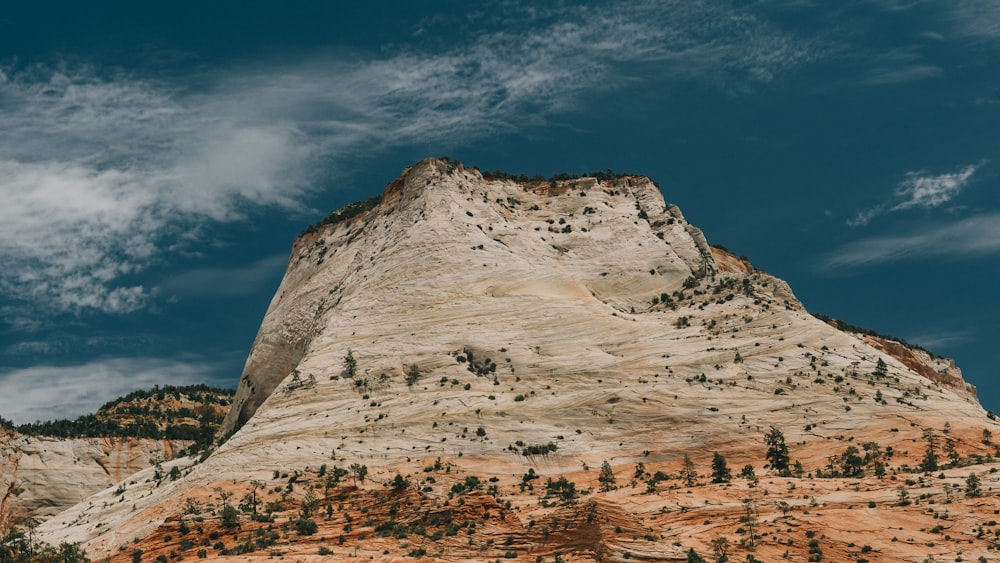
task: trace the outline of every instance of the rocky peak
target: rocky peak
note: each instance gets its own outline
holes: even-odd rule
[[[385,188],[380,201],[362,213],[325,224],[295,241],[287,274],[269,308],[242,377],[234,408],[223,426],[230,431],[249,418],[280,381],[289,375],[308,351],[315,336],[363,310],[367,317],[374,311],[352,307],[353,297],[365,294],[364,303],[378,302],[379,317],[406,316],[407,309],[431,307],[442,295],[434,287],[467,299],[521,301],[533,299],[578,300],[623,312],[648,309],[653,296],[679,289],[687,278],[701,278],[718,270],[702,231],[686,221],[678,208],[668,204],[650,178],[629,176],[603,182],[590,178],[525,183],[484,178],[480,171],[437,159],[426,159],[407,169]]]

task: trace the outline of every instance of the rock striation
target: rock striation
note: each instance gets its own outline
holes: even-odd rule
[[[709,244],[650,179],[638,177],[530,182],[490,179],[455,162],[427,159],[408,169],[365,212],[338,215],[294,242],[285,276],[264,317],[223,429],[232,436],[204,461],[177,460],[183,477],[164,484],[133,475],[124,491],[108,489],[42,524],[39,532],[51,542],[82,541],[92,555],[128,556],[133,538],[152,538],[142,546],[169,555],[163,539],[198,503],[213,505],[216,517],[232,495],[247,495],[246,514],[258,511],[256,493],[267,490],[291,527],[324,504],[328,510],[319,536],[344,540],[328,551],[367,553],[382,559],[428,554],[442,560],[564,556],[574,560],[683,560],[689,546],[705,553],[714,537],[742,538],[740,548],[775,559],[785,551],[805,560],[807,542],[775,500],[813,512],[850,510],[861,502],[890,506],[896,483],[872,475],[871,459],[848,479],[816,482],[805,478],[838,473],[850,448],[875,443],[890,471],[903,474],[922,463],[926,440],[941,452],[950,442],[954,465],[942,462],[941,482],[959,482],[958,468],[990,461],[996,449],[985,433],[999,430],[953,364],[889,340],[843,332],[809,314],[784,282]],[[428,527],[442,512],[475,520],[488,539],[451,540],[444,527],[435,540]],[[704,477],[715,452],[735,467],[755,466],[757,475],[734,485],[709,485]],[[800,475],[765,466],[765,435],[779,428]],[[377,534],[380,525],[401,524],[402,507],[412,507],[424,535],[402,542]],[[301,532],[274,549],[303,560],[320,560],[312,536]],[[757,538],[739,525],[748,498],[775,535]],[[830,518],[827,551],[853,557],[854,539]],[[871,540],[886,561],[906,560],[913,553],[888,541],[895,534],[885,530]],[[348,477],[331,484],[327,467],[366,467],[368,480]],[[690,459],[699,466],[695,487],[683,474]],[[812,484],[814,506],[794,489]],[[985,554],[988,541],[957,550]],[[561,477],[589,495],[567,494]],[[600,469],[604,464],[619,480],[611,487]],[[978,465],[986,489],[997,480]],[[543,488],[563,499],[537,498]],[[872,526],[896,520],[873,515]],[[653,476],[674,479],[668,488]]]
[[[170,459],[177,450],[183,449],[188,443],[179,441],[126,438],[88,438],[68,439],[26,436],[0,428],[0,532],[14,525],[33,525],[46,520],[90,496],[161,460]]]

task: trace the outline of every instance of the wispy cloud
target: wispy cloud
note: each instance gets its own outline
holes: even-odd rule
[[[865,84],[877,86],[887,86],[903,84],[935,77],[945,70],[939,66],[926,63],[918,46],[909,46],[892,49],[882,53],[868,55],[866,66],[870,66],[864,79]]]
[[[251,295],[261,290],[263,285],[269,282],[276,283],[287,261],[287,255],[275,255],[259,260],[247,265],[230,268],[201,268],[184,272],[166,279],[161,285],[162,290],[167,294],[185,297],[235,297]]]
[[[818,266],[823,270],[834,270],[920,258],[948,258],[957,259],[986,256],[1000,253],[1000,213],[991,213],[970,217],[954,223],[923,230],[917,233],[899,236],[872,237],[845,244],[821,259]]]
[[[352,160],[389,147],[453,145],[546,122],[554,116],[580,108],[586,93],[633,85],[649,76],[702,80],[734,92],[768,82],[815,56],[809,42],[791,37],[746,11],[709,2],[636,0],[599,7],[565,7],[543,10],[517,4],[501,14],[511,24],[471,34],[457,48],[429,50],[419,40],[380,54],[325,52],[298,58],[297,62],[248,62],[229,69],[204,69],[191,76],[144,76],[93,66],[22,66],[0,69],[0,132],[0,193],[5,199],[0,211],[0,292],[24,306],[24,324],[48,311],[126,313],[148,306],[158,289],[136,281],[136,275],[192,244],[200,225],[239,220],[261,208],[299,209],[305,195]]]
[[[865,83],[873,85],[898,85],[930,78],[940,74],[944,71],[941,67],[933,65],[914,63],[909,63],[896,66],[886,66],[874,68],[869,71],[865,79]]]
[[[918,344],[930,350],[939,350],[945,347],[965,343],[975,338],[975,334],[968,330],[938,330],[938,331],[919,333],[911,335],[907,335],[907,340]]]
[[[864,226],[876,217],[898,211],[915,208],[929,209],[938,207],[950,201],[959,194],[982,164],[977,165],[967,165],[952,173],[937,175],[930,175],[925,172],[908,172],[905,180],[898,184],[890,200],[860,211],[853,218],[848,220],[850,226]]]
[[[1000,5],[991,0],[955,0],[947,3],[947,10],[958,34],[968,37],[989,40],[1000,39]]]
[[[54,416],[69,418],[93,412],[107,401],[137,389],[145,389],[166,382],[177,385],[200,383],[211,383],[211,374],[216,367],[206,362],[188,362],[156,358],[118,358],[107,360],[99,360],[72,366],[39,366],[22,369],[0,370],[0,416],[18,423],[47,420]]]

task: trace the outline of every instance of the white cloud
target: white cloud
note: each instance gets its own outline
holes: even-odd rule
[[[16,73],[0,85],[0,95],[10,109],[0,114],[0,191],[6,204],[0,208],[0,256],[8,266],[0,276],[0,291],[22,303],[34,314],[96,310],[111,313],[127,313],[146,306],[155,290],[127,280],[162,258],[166,249],[184,240],[195,226],[206,221],[230,221],[242,217],[249,207],[278,205],[293,209],[304,190],[303,174],[296,172],[308,152],[280,122],[255,123],[253,114],[242,116],[225,112],[227,93],[189,97],[173,93],[171,87],[130,77],[100,78],[92,68],[65,70],[33,68]]]
[[[958,259],[996,254],[1000,253],[1000,213],[978,215],[953,223],[907,235],[866,238],[843,245],[822,259],[819,265],[822,270],[835,270],[919,258],[949,258]]]
[[[41,366],[0,371],[0,416],[17,423],[31,422],[56,418],[72,418],[92,412],[108,401],[138,389],[146,389],[168,382],[179,385],[210,382],[212,372],[217,368],[206,362],[187,362],[156,358],[118,358],[106,360],[99,360],[72,366]]]
[[[902,200],[890,210],[898,210],[916,207],[932,208],[937,207],[953,199],[965,186],[979,167],[975,165],[967,165],[955,173],[934,176],[922,175],[921,173],[911,172],[907,174],[907,179],[896,188],[895,195]]]
[[[966,165],[953,174],[929,175],[924,172],[907,172],[907,178],[896,187],[891,200],[857,212],[854,218],[847,221],[850,226],[864,226],[876,217],[898,211],[915,208],[931,209],[942,205],[950,201],[959,194],[982,164],[978,165]]]
[[[388,54],[316,53],[293,62],[261,62],[162,79],[89,66],[25,66],[3,69],[0,81],[4,110],[0,115],[0,258],[6,266],[0,276],[0,291],[21,305],[21,315],[45,316],[47,312],[129,312],[148,306],[157,290],[134,281],[134,275],[184,249],[201,224],[239,220],[260,207],[300,209],[303,197],[340,167],[388,147],[408,145],[448,146],[544,122],[558,114],[579,108],[583,93],[635,85],[645,77],[697,79],[737,92],[767,82],[816,55],[807,42],[791,38],[747,12],[709,2],[639,0],[600,7],[565,7],[543,10],[516,5],[505,13],[503,30],[471,36],[456,48],[442,52],[403,46]],[[7,320],[28,327],[31,318]]]

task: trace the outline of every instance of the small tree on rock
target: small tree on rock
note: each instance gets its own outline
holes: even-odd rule
[[[937,452],[937,437],[932,428],[925,428],[923,435],[927,443],[924,455],[919,467],[920,471],[925,472],[930,472],[937,471],[939,467]]]
[[[966,480],[965,494],[969,497],[979,497],[982,492],[980,478],[974,473],[970,473]]]
[[[746,541],[751,549],[755,547],[757,520],[756,502],[752,497],[747,497],[742,500],[744,511],[744,515],[740,517],[740,522],[746,524],[747,534]]]
[[[343,362],[344,366],[343,374],[345,377],[352,378],[356,375],[357,369],[357,362],[355,358],[351,349],[348,350]]]
[[[607,491],[613,489],[616,482],[615,476],[609,462],[606,459],[602,464],[600,473],[598,479],[601,491]]]
[[[873,374],[877,378],[883,378],[887,376],[888,372],[887,365],[880,356],[877,361]]]
[[[354,480],[356,487],[358,480],[363,484],[368,472],[367,466],[359,463],[355,463],[350,465],[349,469],[351,473]]]
[[[724,537],[717,537],[711,541],[711,545],[716,563],[726,563],[728,560],[728,552],[730,545],[728,539]]]
[[[689,488],[693,486],[697,483],[698,474],[693,463],[688,454],[685,453],[681,473],[681,477]]]
[[[406,375],[406,382],[408,386],[412,386],[419,380],[420,376],[420,371],[419,367],[415,364],[411,364],[408,369]]]
[[[769,467],[783,475],[788,473],[789,469],[789,455],[783,434],[780,430],[771,425],[769,432],[765,436],[765,445],[768,447],[765,455]]]
[[[864,475],[864,459],[860,454],[858,448],[852,445],[847,447],[843,454],[841,454],[840,459],[841,468],[843,476],[850,478],[860,477]]]
[[[397,473],[391,483],[393,490],[397,492],[400,492],[406,489],[410,486],[410,482],[398,473]]]
[[[239,512],[237,508],[227,502],[223,507],[221,517],[221,524],[224,528],[231,529],[239,527],[240,519]]]
[[[726,458],[717,452],[713,454],[712,467],[712,483],[726,483],[730,481],[731,477],[731,472],[727,465]]]

